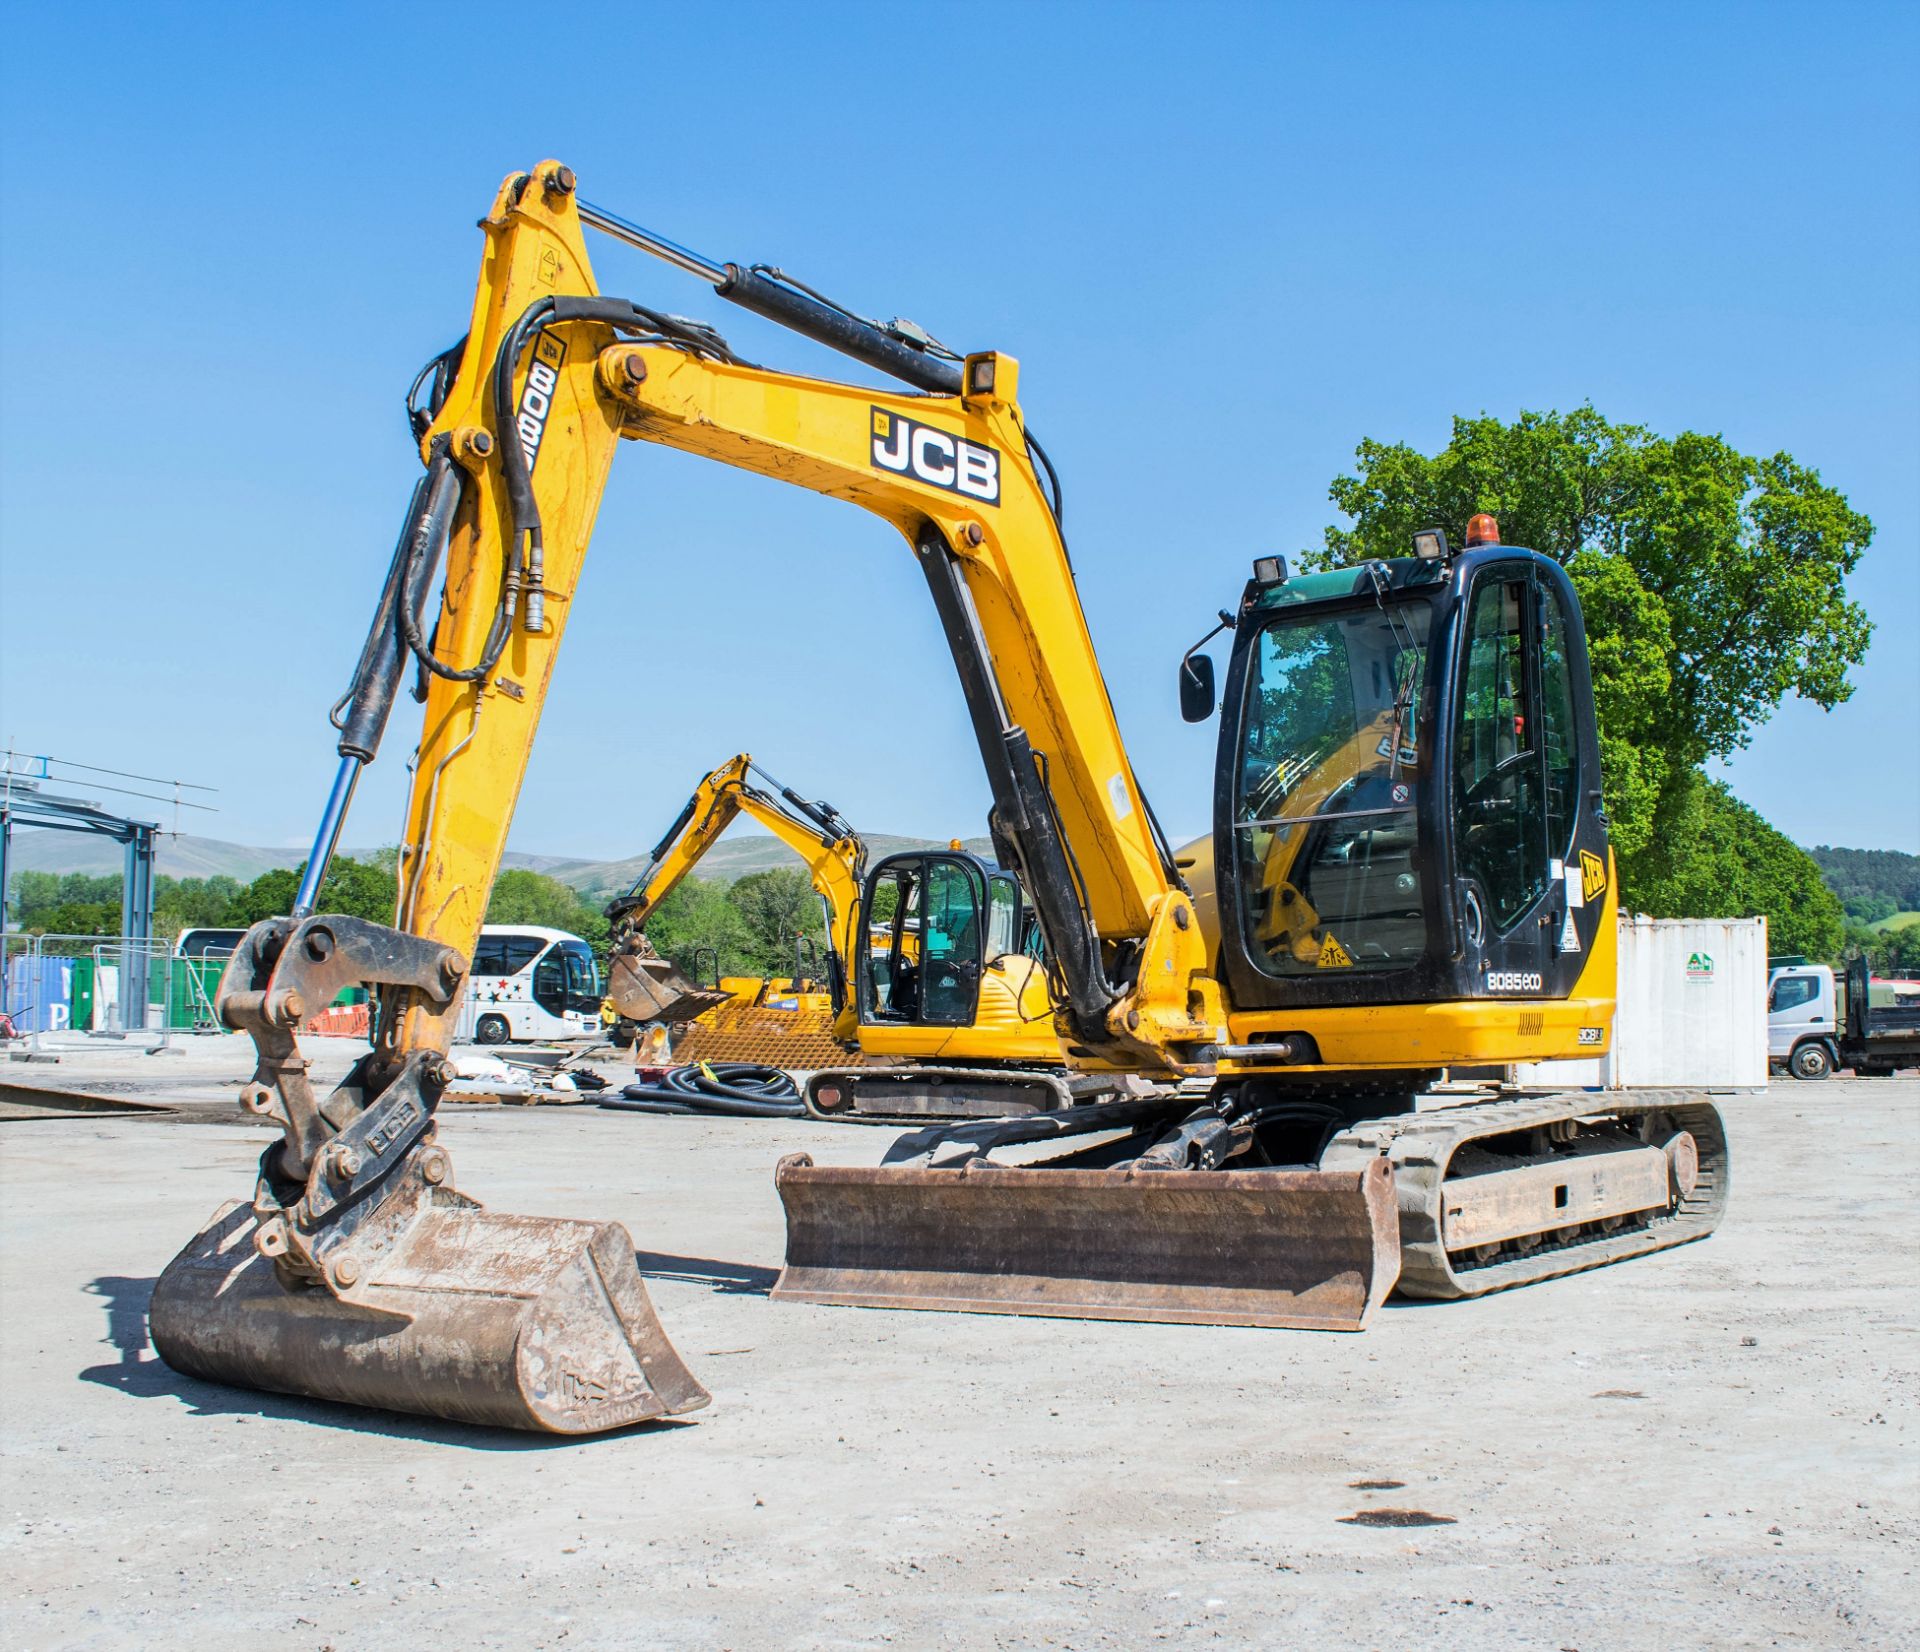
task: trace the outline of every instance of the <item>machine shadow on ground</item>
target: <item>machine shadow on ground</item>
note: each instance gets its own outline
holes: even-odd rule
[[[635,1263],[644,1279],[708,1285],[717,1295],[767,1295],[778,1278],[779,1270],[756,1265],[638,1250]]]
[[[326,1428],[492,1452],[544,1451],[624,1436],[673,1431],[694,1425],[689,1419],[661,1418],[597,1435],[556,1435],[481,1427],[331,1402],[213,1384],[177,1373],[153,1352],[148,1331],[148,1309],[156,1277],[100,1276],[82,1288],[106,1301],[108,1325],[106,1339],[119,1351],[118,1362],[88,1367],[77,1374],[83,1380],[141,1399],[175,1399],[197,1416],[257,1417],[298,1422]]]

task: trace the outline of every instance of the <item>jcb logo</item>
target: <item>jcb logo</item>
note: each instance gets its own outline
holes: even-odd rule
[[[876,407],[871,414],[871,461],[874,466],[992,505],[999,503],[999,453],[994,449]]]
[[[536,340],[533,359],[523,389],[515,424],[530,474],[536,461],[557,386],[557,371],[564,359],[564,346],[556,336],[542,334]]]
[[[1606,864],[1603,859],[1590,851],[1582,850],[1580,856],[1580,868],[1583,898],[1589,902],[1595,900],[1605,889],[1608,881]]]

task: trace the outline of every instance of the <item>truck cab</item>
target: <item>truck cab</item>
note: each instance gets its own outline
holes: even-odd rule
[[[1770,1067],[1783,1067],[1798,1079],[1825,1079],[1838,1065],[1837,1039],[1838,1031],[1837,996],[1833,970],[1826,965],[1794,962],[1779,964],[1770,970],[1768,985],[1768,1058]]]

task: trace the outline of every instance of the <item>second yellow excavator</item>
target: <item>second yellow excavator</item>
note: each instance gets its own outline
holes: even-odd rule
[[[774,1296],[874,1306],[1358,1329],[1389,1290],[1469,1297],[1686,1243],[1712,1231],[1727,1192],[1726,1137],[1711,1099],[1695,1093],[1512,1095],[1435,1111],[1416,1100],[1441,1068],[1604,1053],[1614,1021],[1616,896],[1581,609],[1566,572],[1478,518],[1416,533],[1405,557],[1300,577],[1264,554],[1216,629],[1232,637],[1222,691],[1208,656],[1189,651],[1178,677],[1184,714],[1219,719],[1209,862],[1175,853],[1154,818],[1118,727],[1067,555],[1060,483],[1027,423],[1012,356],[946,351],[918,327],[867,320],[768,266],[717,263],[579,199],[572,170],[552,161],[505,179],[481,223],[484,250],[467,336],[423,370],[412,402],[423,469],[354,678],[336,713],[338,768],[293,913],[250,929],[220,984],[222,1021],[252,1036],[259,1060],[243,1104],[280,1125],[248,1202],[221,1209],[156,1282],[150,1325],[163,1358],[199,1377],[521,1427],[587,1433],[707,1403],[651,1312],[630,1237],[617,1225],[502,1215],[457,1192],[435,1119],[463,986],[610,466],[622,440],[668,447],[852,503],[895,526],[920,566],[955,664],[991,788],[995,861],[1017,872],[1043,932],[1060,1053],[1075,1070],[1144,1074],[1166,1086],[1157,1095],[911,1132],[876,1166],[782,1161],[788,1254]],[[425,696],[392,927],[313,909],[361,767],[372,759],[409,663]],[[584,241],[591,228],[702,277],[716,293],[897,380],[886,388],[787,374],[742,360],[710,326],[598,291]],[[377,1043],[331,1095],[315,1095],[295,1035],[303,1016],[350,984],[378,991]],[[1115,396],[1157,415],[1155,377],[1198,365],[1131,340],[1108,359]],[[990,922],[989,891],[926,855],[926,916]],[[1187,544],[1136,548],[1141,600],[1163,606],[1197,556]],[[892,959],[913,958],[898,905]],[[853,955],[868,959],[877,903]]]
[[[807,1072],[801,1095],[809,1112],[823,1118],[877,1123],[1006,1116],[1085,1104],[1131,1090],[1119,1074],[1071,1074],[1060,1052],[1038,927],[1017,877],[953,844],[946,850],[911,849],[885,857],[868,873],[868,843],[832,804],[800,795],[741,752],[702,778],[626,894],[607,905],[615,929],[608,988],[620,1043],[642,1022],[692,1022],[676,1058],[759,1062]],[[823,909],[826,936],[824,1014],[809,1014],[808,994],[788,994],[795,1007],[778,1011],[696,984],[659,957],[645,936],[645,924],[734,822],[743,816],[765,828],[801,858]]]

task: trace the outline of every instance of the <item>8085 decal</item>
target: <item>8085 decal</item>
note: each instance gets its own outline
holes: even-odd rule
[[[516,414],[516,426],[529,474],[536,464],[558,381],[558,371],[565,358],[565,345],[554,335],[542,333],[536,336],[533,355]]]
[[[875,406],[871,410],[871,465],[991,505],[997,505],[1000,497],[1000,456],[997,450]]]

